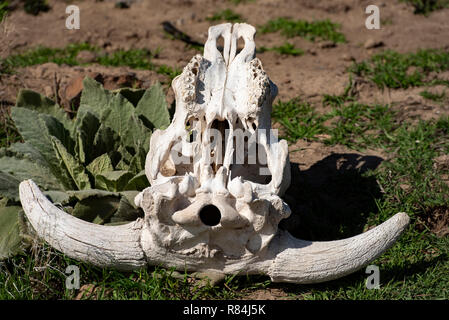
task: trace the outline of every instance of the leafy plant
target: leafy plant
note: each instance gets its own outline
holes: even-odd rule
[[[296,36],[300,36],[310,41],[314,41],[318,38],[331,41],[335,43],[341,42],[343,43],[347,41],[344,35],[338,31],[340,29],[340,25],[329,20],[319,20],[310,22],[305,20],[294,20],[287,18],[278,18],[270,21],[259,27],[260,33],[268,33],[280,31],[282,35],[286,36],[288,39]]]
[[[80,218],[97,223],[118,223],[136,219],[142,212],[134,206],[133,197],[141,190],[149,185],[144,172],[145,157],[149,147],[149,141],[153,129],[168,127],[170,119],[161,85],[157,84],[147,90],[122,89],[111,92],[107,91],[98,82],[86,77],[77,116],[73,121],[69,119],[63,109],[50,99],[30,90],[23,90],[19,93],[16,106],[11,109],[11,117],[25,143],[16,142],[0,151],[0,196],[8,199],[8,205],[1,209],[0,216],[11,215],[12,205],[19,204],[18,186],[21,180],[32,179],[46,191],[46,195],[54,202],[66,207],[67,211]],[[17,206],[16,210],[16,220],[21,207]],[[16,225],[10,222],[11,227]]]

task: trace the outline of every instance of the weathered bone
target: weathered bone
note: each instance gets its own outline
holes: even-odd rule
[[[278,89],[269,79],[255,55],[254,28],[247,24],[228,24],[211,27],[203,56],[198,55],[193,58],[180,75],[173,80],[173,87],[176,97],[176,110],[172,123],[167,129],[154,131],[146,161],[146,174],[152,185],[136,196],[135,203],[144,209],[145,217],[127,225],[117,226],[100,226],[82,221],[59,210],[44,196],[31,180],[20,183],[20,196],[25,213],[39,236],[56,248],[71,257],[98,265],[128,270],[141,267],[146,264],[173,267],[181,270],[223,273],[267,274],[276,282],[314,283],[335,279],[355,271],[372,261],[393,244],[408,225],[409,219],[405,213],[399,213],[370,231],[348,239],[326,242],[313,242],[296,239],[287,232],[278,229],[278,222],[290,215],[290,208],[280,197],[290,184],[290,169],[287,144],[284,140],[278,141],[271,130],[271,106]],[[217,50],[218,37],[224,38],[223,54]],[[238,38],[244,39],[244,48],[237,54]],[[266,164],[259,158],[251,158],[256,154],[265,156]],[[252,148],[254,136],[259,147]]]

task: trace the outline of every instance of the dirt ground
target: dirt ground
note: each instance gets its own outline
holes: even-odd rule
[[[205,20],[216,12],[228,8],[241,15],[246,22],[257,26],[277,17],[289,17],[297,19],[329,19],[342,25],[341,31],[347,38],[347,43],[330,46],[325,42],[313,42],[297,37],[288,40],[307,53],[301,57],[283,56],[275,52],[265,52],[258,55],[271,79],[279,88],[279,99],[284,100],[302,96],[310,100],[320,101],[322,94],[340,94],[348,82],[347,67],[354,61],[360,61],[381,50],[392,49],[401,52],[413,52],[420,48],[449,48],[449,18],[449,9],[433,12],[430,17],[413,14],[412,6],[396,1],[375,1],[353,0],[332,1],[316,0],[288,0],[280,1],[266,0],[248,1],[235,6],[231,2],[205,0],[131,1],[128,9],[114,8],[115,1],[77,1],[80,10],[81,24],[80,30],[69,30],[65,28],[67,1],[49,1],[52,10],[32,16],[21,10],[14,10],[8,19],[12,32],[2,42],[7,42],[8,54],[19,52],[38,46],[63,47],[71,43],[87,42],[110,52],[118,49],[147,48],[151,50],[163,49],[153,62],[182,68],[196,52],[180,41],[171,39],[164,33],[161,23],[167,20],[200,43],[205,43],[208,27],[219,22],[212,22]],[[79,67],[71,68],[50,64],[43,66],[29,67],[19,71],[17,75],[2,75],[0,79],[0,94],[3,101],[14,103],[18,88],[27,87],[44,93],[46,87],[53,87],[55,72],[61,80],[61,86],[74,77],[94,72],[124,74],[134,72],[144,88],[161,77],[151,71],[133,71],[126,68]],[[358,87],[361,101],[396,103],[410,109],[408,113],[431,117],[441,109],[431,105],[418,95],[419,89],[382,91],[367,83],[361,83]],[[365,28],[365,8],[370,4],[377,4],[380,9],[381,30],[369,30]],[[257,35],[257,45],[269,47],[280,45],[286,40],[275,33]],[[376,48],[365,49],[365,44],[373,41],[380,44]],[[424,112],[415,109],[418,103]]]

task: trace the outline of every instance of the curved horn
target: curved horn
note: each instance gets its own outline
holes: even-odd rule
[[[31,224],[39,236],[45,240],[52,246],[72,258],[89,262],[100,267],[112,267],[123,270],[129,270],[141,267],[146,264],[145,256],[140,244],[140,237],[143,224],[141,219],[125,225],[115,226],[109,226],[95,225],[72,216],[59,209],[49,201],[32,180],[25,180],[19,185],[20,198],[23,208]]]
[[[268,268],[268,274],[274,282],[315,283],[333,280],[356,271],[378,257],[396,241],[409,224],[409,216],[405,213],[398,213],[382,224],[362,234],[342,240],[323,242],[313,242],[296,239],[286,231],[280,231],[271,244],[270,251],[275,257]]]

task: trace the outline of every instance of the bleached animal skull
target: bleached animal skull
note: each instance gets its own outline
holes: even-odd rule
[[[181,270],[223,273],[267,274],[275,281],[310,283],[331,280],[354,272],[374,259],[395,242],[410,221],[406,213],[399,213],[381,225],[365,233],[349,239],[327,242],[310,242],[297,239],[277,227],[280,220],[289,216],[290,208],[280,197],[290,184],[290,168],[287,143],[283,140],[279,141],[271,130],[271,106],[278,89],[268,78],[259,59],[255,58],[255,28],[247,24],[226,24],[210,27],[203,56],[196,55],[173,82],[176,99],[176,112],[170,126],[164,130],[158,130],[152,135],[146,163],[146,173],[151,185],[137,196],[134,202],[145,211],[145,217],[129,224],[118,226],[101,226],[82,221],[59,210],[44,196],[31,180],[23,181],[20,186],[20,196],[24,210],[39,236],[56,248],[71,257],[101,266],[128,270],[138,268],[147,264],[174,267]],[[223,55],[217,48],[217,41],[222,36],[224,40]],[[244,39],[244,48],[237,53],[238,38]]]

